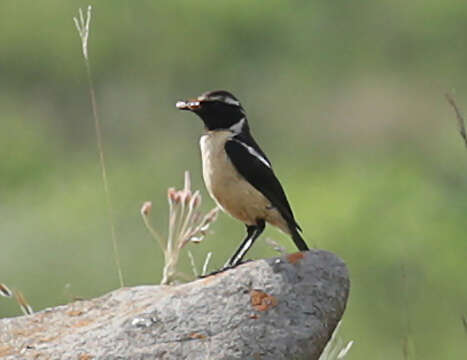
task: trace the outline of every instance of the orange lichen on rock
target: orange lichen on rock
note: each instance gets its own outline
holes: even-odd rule
[[[300,260],[304,258],[304,254],[301,252],[297,252],[292,254],[287,255],[287,259],[290,263],[295,264]]]
[[[39,339],[39,342],[42,343],[48,343],[55,340],[61,336],[59,335],[54,335],[56,336],[46,337],[48,338],[43,338]]]
[[[41,333],[46,331],[46,328],[41,326],[35,326],[37,327],[30,326],[32,327],[29,327],[21,329],[15,329],[11,331],[11,334],[15,336],[16,337],[26,337],[33,336],[38,333]]]
[[[7,345],[6,346],[2,345],[0,345],[0,357],[3,357],[9,355],[13,355],[11,354],[15,353],[15,349],[14,348]]]
[[[83,311],[79,310],[70,310],[72,311],[68,311],[67,314],[67,315],[72,316],[79,316],[83,314]]]
[[[251,303],[254,308],[259,311],[265,311],[276,306],[278,302],[277,298],[271,295],[269,295],[262,291],[258,290],[252,290],[250,293],[251,299]]]
[[[79,360],[90,360],[94,358],[94,356],[89,354],[82,354],[80,355],[79,356]]]
[[[193,333],[188,336],[192,339],[205,339],[206,337],[207,336],[199,333]]]
[[[88,319],[84,319],[78,322],[73,324],[72,327],[76,328],[79,327],[83,327],[88,325],[94,322],[93,320]]]

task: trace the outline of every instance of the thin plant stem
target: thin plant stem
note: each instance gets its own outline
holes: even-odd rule
[[[455,112],[458,122],[459,132],[463,140],[466,147],[467,149],[467,133],[464,118],[461,111],[457,105],[457,104],[453,95],[449,92],[448,91],[445,95],[445,96],[448,102],[453,108]]]
[[[175,233],[177,238],[178,237],[179,237],[181,233],[182,227],[182,223],[184,218],[185,208],[185,199],[182,199],[181,202],[181,207],[178,221]]]
[[[194,193],[192,198],[189,203],[187,216],[186,216],[182,226],[181,227],[179,233],[183,238],[185,238],[187,231],[187,227],[188,225],[193,223],[193,221],[194,217],[192,215],[195,204],[194,204],[198,191]]]
[[[25,315],[30,315],[34,313],[33,309],[32,308],[29,304],[24,295],[20,290],[14,289],[13,293],[18,304]]]
[[[192,270],[195,277],[198,277],[198,273],[195,262],[194,257],[191,251],[189,249],[187,252],[190,261],[191,267],[192,265]]]
[[[13,293],[5,284],[1,283],[0,284],[0,295],[6,297],[10,297],[14,294]]]
[[[82,51],[86,70],[90,99],[94,121],[99,157],[102,177],[108,213],[109,224],[111,232],[114,258],[118,274],[120,285],[122,288],[124,285],[124,281],[120,258],[116,236],[115,226],[113,216],[113,205],[108,182],[102,138],[100,121],[91,71],[90,65],[88,57],[87,42],[89,34],[92,7],[88,6],[86,19],[84,19],[82,10],[79,8],[79,20],[74,17],[74,21],[82,42]]]
[[[401,269],[404,288],[404,310],[406,319],[405,328],[406,333],[403,339],[403,347],[402,351],[404,360],[408,360],[412,358],[413,347],[412,344],[410,313],[409,304],[409,287],[407,273],[405,264],[405,260],[402,264]]]
[[[174,207],[171,200],[170,202],[169,200],[169,227],[168,232],[167,251],[171,253],[174,233],[174,226],[176,218],[176,209],[174,209]]]
[[[124,282],[120,259],[119,251],[116,236],[115,226],[113,216],[113,205],[108,182],[105,162],[101,131],[100,120],[98,116],[96,99],[95,98],[95,94],[89,62],[85,61],[86,66],[90,95],[94,120],[99,156],[102,176],[108,211],[109,225],[110,225],[112,240],[114,257],[118,273],[120,285],[122,287],[124,286]]]
[[[207,271],[207,268],[209,263],[212,256],[212,252],[209,252],[206,257],[202,270],[202,274],[203,276],[206,275]]]
[[[189,200],[191,200],[189,195],[191,192],[189,191],[190,189],[191,182],[187,173],[186,171],[185,174],[183,196],[181,196],[180,203],[181,207],[178,221],[175,233],[178,238],[182,233],[182,227],[185,222],[186,221],[183,221],[187,202],[192,202]]]
[[[147,216],[143,215],[143,220],[146,227],[149,231],[152,236],[157,240],[164,254],[166,253],[165,245],[161,235],[153,228],[149,221]]]

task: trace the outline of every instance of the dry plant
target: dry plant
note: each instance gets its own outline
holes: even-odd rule
[[[11,290],[4,284],[2,283],[0,283],[0,295],[4,297],[11,297],[13,294]]]
[[[141,209],[141,214],[145,225],[162,250],[164,255],[164,263],[163,274],[161,284],[165,285],[169,284],[173,284],[176,278],[184,275],[177,272],[176,268],[179,258],[181,250],[189,243],[200,243],[205,237],[210,226],[217,219],[218,207],[214,208],[204,215],[199,210],[202,199],[199,191],[192,192],[191,185],[190,174],[186,170],[185,175],[184,187],[181,191],[174,188],[168,188],[169,217],[168,232],[167,237],[163,237],[152,225],[149,217],[152,206],[152,202],[145,202]],[[188,251],[188,255],[190,259],[194,275],[198,277],[198,273],[192,253]],[[201,276],[206,274],[208,264],[212,254],[208,253],[202,269]]]
[[[448,102],[453,108],[456,114],[456,115],[458,122],[459,132],[464,141],[465,146],[467,147],[467,133],[464,118],[458,106],[452,93],[449,92],[445,94],[445,96]]]
[[[87,47],[90,30],[90,24],[92,11],[92,7],[88,5],[86,17],[84,17],[82,9],[79,7],[79,17],[74,17],[73,19],[82,43],[82,52],[86,69],[89,91],[92,110],[94,121],[101,170],[104,189],[107,205],[109,222],[111,233],[114,257],[117,269],[120,285],[122,287],[124,286],[124,282],[119,253],[117,244],[115,228],[113,217],[113,207],[107,177],[101,131],[101,126],[98,114],[97,105],[92,77],[88,55],[88,47]]]
[[[402,339],[402,354],[404,360],[413,359],[415,358],[415,347],[414,343],[412,339],[412,329],[410,316],[409,301],[409,293],[410,289],[406,267],[407,260],[405,258],[401,266],[401,271],[404,288],[403,295],[405,319],[406,320],[405,329],[405,334]],[[405,249],[404,254],[407,254],[407,249]]]
[[[16,300],[24,314],[26,315],[30,315],[34,313],[33,309],[32,308],[26,299],[24,295],[20,290],[14,289],[13,292],[14,295]]]
[[[15,299],[24,314],[27,315],[33,314],[33,310],[29,303],[27,301],[23,293],[19,290],[15,289],[12,292],[5,284],[1,283],[0,284],[0,296],[11,298],[14,296]]]
[[[353,339],[346,344],[345,345],[342,339],[338,334],[341,324],[341,320],[336,327],[332,335],[325,348],[321,354],[318,360],[338,360],[343,359],[346,357],[354,342]]]

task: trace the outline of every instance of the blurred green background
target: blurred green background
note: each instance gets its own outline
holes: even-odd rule
[[[184,169],[191,170],[194,189],[203,189],[205,210],[213,206],[202,184],[198,140],[203,128],[195,116],[175,110],[175,101],[213,89],[228,89],[238,96],[247,110],[253,132],[271,159],[309,242],[342,256],[351,271],[352,289],[340,336],[356,341],[348,359],[404,359],[404,340],[408,334],[412,359],[466,359],[467,338],[460,319],[467,311],[467,152],[457,131],[455,116],[442,94],[454,88],[459,105],[467,111],[467,4],[464,0],[436,1],[364,0],[342,1],[171,1],[95,1],[89,47],[90,59],[102,124],[107,165],[125,284],[129,286],[160,282],[163,256],[144,228],[139,212],[142,202],[152,199],[154,222],[164,232],[167,220],[166,188],[182,186]],[[115,266],[80,42],[72,18],[85,1],[38,1],[2,0],[0,10],[0,281],[23,292],[35,310],[68,302],[70,295],[88,298],[100,295],[119,286]],[[220,267],[243,238],[244,226],[222,214],[203,244],[191,248],[199,264],[210,250],[214,252],[211,268]],[[291,240],[271,228],[248,254],[254,258],[275,256],[275,252],[263,240],[269,236],[295,252]],[[0,297],[0,317],[20,315],[16,302]],[[189,262],[184,256],[179,269],[190,274]]]

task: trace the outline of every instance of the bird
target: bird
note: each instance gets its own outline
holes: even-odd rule
[[[247,234],[242,243],[226,263],[222,269],[229,269],[241,264],[243,258],[254,242],[264,230],[267,223],[279,228],[283,232],[290,235],[297,248],[301,251],[310,250],[300,234],[301,229],[295,218],[282,186],[275,174],[271,162],[252,136],[245,111],[239,100],[231,93],[225,90],[215,90],[206,92],[195,98],[176,102],[176,108],[193,112],[204,122],[205,133],[200,137],[200,143],[202,162],[202,173],[207,190],[210,196],[221,210],[244,223],[246,227]]]

